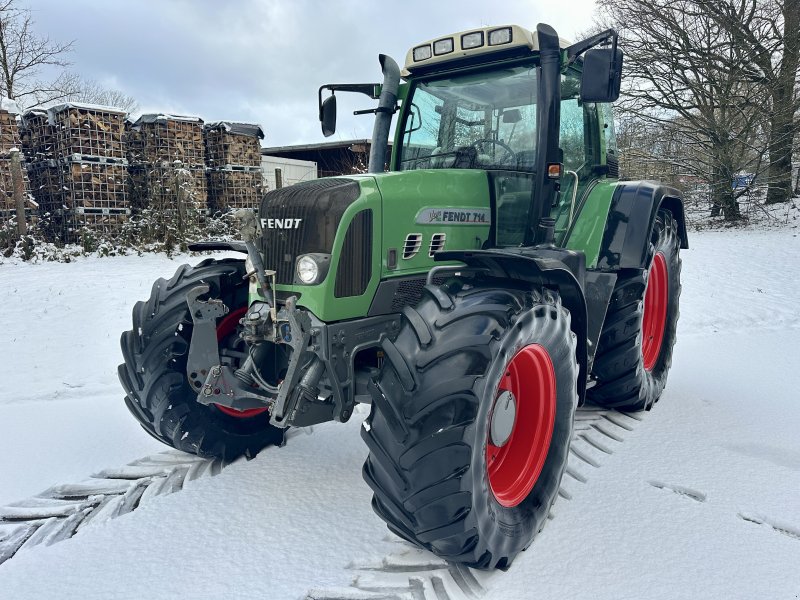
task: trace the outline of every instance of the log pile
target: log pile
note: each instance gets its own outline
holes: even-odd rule
[[[177,160],[187,167],[203,167],[205,162],[205,149],[203,139],[203,122],[200,118],[160,114],[147,114],[141,116],[133,126],[136,135],[129,138],[128,159],[131,163],[155,165],[159,165],[164,162],[171,163]],[[129,143],[135,139],[135,144]]]
[[[178,202],[178,189],[182,190],[182,196],[192,207],[204,211],[207,207],[207,191],[205,177],[205,147],[203,139],[203,121],[197,117],[157,114],[146,114],[128,127],[126,138],[130,171],[131,199],[133,208],[142,209],[150,207],[166,210],[175,209]]]
[[[241,208],[254,208],[258,206],[264,193],[263,173],[261,167],[260,139],[264,137],[263,131],[258,125],[223,121],[207,124],[205,128],[206,162],[208,169],[208,183],[209,205],[212,211],[224,211]]]
[[[65,242],[76,241],[81,228],[87,228],[93,232],[115,234],[130,213],[127,185],[127,167],[125,140],[125,112],[117,108],[86,104],[68,103],[52,107],[45,113],[35,110],[27,112],[24,117],[24,130],[22,137],[30,163],[29,169],[34,193],[41,214],[49,214],[50,220],[56,224],[57,237]]]
[[[17,114],[11,106],[7,105],[4,107],[0,108],[0,157],[7,158],[10,156],[10,151],[14,148],[20,149],[21,144],[19,127],[17,121]]]
[[[209,198],[214,211],[223,212],[240,208],[254,208],[259,205],[264,192],[263,174],[260,168],[253,170],[242,171],[228,170],[209,170],[208,175],[208,184]]]
[[[20,129],[17,121],[18,110],[14,102],[3,98],[0,102],[0,219],[5,220],[16,217],[16,203],[13,196],[13,184],[11,170],[11,149],[20,149],[21,145]],[[26,201],[30,196],[30,186],[25,163],[22,162],[22,171]],[[27,222],[31,223],[33,217],[30,203],[26,202],[25,210]]]
[[[207,192],[205,172],[202,168],[178,168],[174,166],[154,166],[141,164],[129,166],[129,182],[132,208],[138,210],[150,207],[162,210],[168,210],[174,207],[178,193],[178,187],[182,186],[186,201],[198,210],[205,210],[207,205]]]
[[[115,108],[86,104],[68,103],[52,107],[48,111],[50,122],[54,129],[57,156],[61,158],[65,158],[75,155],[82,158],[103,158],[105,162],[123,162],[126,153],[123,141],[125,112]]]
[[[49,160],[55,158],[55,140],[54,129],[49,123],[47,111],[40,109],[35,109],[25,112],[22,118],[22,125],[20,132],[22,150],[28,162],[32,163]]]
[[[261,150],[260,141],[264,136],[263,132],[258,125],[228,122],[216,122],[205,125],[206,165],[210,168],[219,168],[231,165],[261,167]]]

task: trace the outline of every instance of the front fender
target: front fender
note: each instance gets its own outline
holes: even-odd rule
[[[576,351],[579,368],[579,376],[577,384],[579,405],[584,404],[588,371],[587,331],[588,323],[586,301],[583,290],[585,274],[585,258],[583,253],[553,248],[508,248],[487,250],[438,252],[435,257],[436,261],[459,261],[464,263],[470,268],[480,269],[490,277],[528,282],[532,285],[552,288],[559,293],[563,305],[571,313],[571,328],[576,337]]]

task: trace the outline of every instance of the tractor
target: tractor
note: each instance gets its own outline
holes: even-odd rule
[[[623,56],[613,29],[570,45],[551,27],[540,23],[534,32],[515,25],[483,27],[437,38],[411,47],[402,70],[390,57],[381,54],[382,84],[324,84],[319,91],[319,118],[326,137],[336,131],[336,93],[357,92],[375,100],[374,121],[368,173],[323,178],[267,192],[256,210],[240,210],[241,242],[197,242],[192,251],[239,251],[242,259],[208,259],[155,282],[149,299],[134,306],[132,329],[121,334],[124,363],[118,368],[127,406],[148,433],[169,446],[205,457],[251,457],[268,445],[283,445],[287,429],[350,419],[357,403],[371,405],[360,430],[369,452],[362,473],[373,492],[372,508],[394,534],[451,561],[482,569],[506,569],[544,526],[567,463],[576,408],[586,402],[629,411],[649,410],[664,391],[676,335],[680,286],[680,249],[689,248],[681,193],[656,182],[620,180],[611,104],[619,96]],[[394,138],[389,152],[389,134],[396,114]]]

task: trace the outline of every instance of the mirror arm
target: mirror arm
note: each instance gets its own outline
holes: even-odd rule
[[[612,40],[612,53],[616,52],[618,36],[617,30],[612,29],[608,29],[591,37],[576,43],[566,48],[568,59],[568,64],[571,65],[582,54],[587,50],[593,47],[608,41],[610,37]]]
[[[335,95],[335,91],[340,91],[361,93],[366,95],[373,99],[379,99],[379,92],[380,84],[376,83],[370,84],[326,84],[319,87],[318,94],[319,120],[322,121],[322,106],[323,100],[322,96],[323,90],[328,90]]]

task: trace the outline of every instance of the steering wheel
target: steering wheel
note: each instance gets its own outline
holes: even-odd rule
[[[516,164],[516,153],[504,142],[500,140],[485,138],[481,138],[469,145],[474,148],[479,155],[481,154],[480,147],[486,144],[493,146],[496,146],[502,149],[506,153],[500,158],[495,158],[494,160],[495,164]]]

